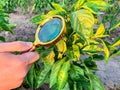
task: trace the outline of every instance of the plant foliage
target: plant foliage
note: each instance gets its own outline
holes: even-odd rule
[[[106,30],[107,33],[109,33],[114,30],[116,30],[117,27],[120,26],[120,18],[119,20],[120,12],[120,0],[109,0],[107,1],[110,5],[109,9],[108,7],[107,10],[105,12],[105,14],[104,14],[102,22],[105,24],[109,24],[109,25]]]
[[[63,7],[65,4],[65,3],[69,6],[77,0],[71,0],[73,1],[69,0],[63,0],[62,3],[61,2],[61,0],[1,0],[4,1],[4,5],[5,3],[4,8],[6,11],[6,12],[10,12],[8,13],[13,12],[14,12],[16,8],[18,8],[24,13],[31,13],[29,14],[34,13],[46,13],[50,8],[48,7],[51,7],[52,9],[51,3],[59,3],[62,4]]]
[[[103,39],[105,37],[109,36],[109,34],[106,35],[105,31],[106,33],[105,27],[103,23],[97,23],[98,27],[95,31],[94,28],[96,16],[98,16],[102,13],[104,13],[103,11],[108,8],[109,4],[106,2],[102,0],[78,0],[77,2],[70,7],[70,6],[65,5],[65,1],[61,4],[52,4],[51,2],[51,10],[46,14],[38,15],[31,19],[32,22],[36,24],[41,24],[44,20],[50,16],[55,15],[59,15],[63,16],[66,22],[66,28],[67,30],[61,40],[54,45],[46,48],[45,47],[41,47],[37,49],[41,56],[39,61],[35,63],[28,74],[26,78],[30,77],[27,79],[28,85],[34,89],[35,90],[41,86],[45,83],[48,83],[50,88],[53,90],[105,90],[103,85],[99,79],[94,73],[97,69],[97,64],[96,66],[95,60],[105,59],[107,63],[109,59],[109,58],[116,55],[120,54],[120,53],[117,47],[118,46],[120,45],[120,38],[116,39],[116,41],[112,43],[111,44]],[[84,55],[84,58],[80,57]]]
[[[14,25],[9,23],[9,15],[7,13],[6,14],[4,9],[5,3],[3,0],[0,0],[0,31],[7,31],[11,33],[13,33],[12,28],[16,26]],[[5,41],[5,38],[1,36],[0,35],[0,40]]]

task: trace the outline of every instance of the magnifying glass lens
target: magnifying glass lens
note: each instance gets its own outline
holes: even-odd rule
[[[44,24],[38,34],[38,37],[41,42],[45,43],[53,40],[58,36],[61,31],[62,27],[62,20],[58,18],[53,18],[53,19]]]

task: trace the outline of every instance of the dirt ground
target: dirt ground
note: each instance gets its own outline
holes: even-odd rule
[[[29,21],[29,20],[31,17],[31,15],[25,15],[18,13],[11,13],[10,16],[10,22],[16,24],[16,28],[14,29],[14,33],[13,35],[7,32],[1,32],[0,35],[6,36],[5,37],[7,42],[8,41],[22,40],[34,40],[34,35],[36,30],[36,26]],[[103,83],[104,83],[106,90],[120,90],[120,56],[116,56],[118,57],[111,58],[108,64],[107,64],[103,61],[98,61],[96,62],[98,66],[99,70],[99,71],[96,72],[96,76],[97,74]],[[114,36],[117,36],[112,34],[113,37],[108,39],[110,40],[114,40]],[[120,29],[118,29],[117,37],[118,36],[120,35]],[[38,90],[42,90],[44,89],[40,89]],[[23,88],[22,90],[24,90]]]

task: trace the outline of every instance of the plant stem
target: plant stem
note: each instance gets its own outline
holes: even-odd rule
[[[87,67],[84,63],[83,61],[83,66],[84,66],[88,75],[89,81],[90,79],[90,90],[93,90],[93,86],[92,83],[90,75],[89,77],[90,73],[90,72]]]
[[[74,82],[74,90],[77,90],[76,86],[76,82]]]

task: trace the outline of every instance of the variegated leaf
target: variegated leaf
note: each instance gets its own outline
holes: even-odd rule
[[[92,34],[93,36],[93,30],[94,22],[94,18],[92,14],[87,10],[81,9],[81,10],[74,12],[71,14],[71,23],[72,27],[74,30],[76,32],[80,35],[83,40],[87,41],[87,39],[91,37]]]

